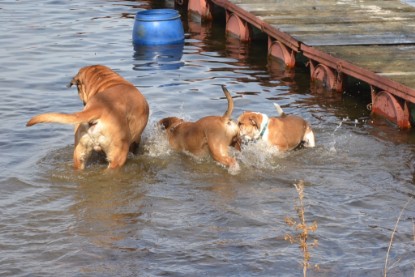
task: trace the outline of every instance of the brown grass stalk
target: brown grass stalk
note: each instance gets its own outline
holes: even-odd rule
[[[401,210],[396,222],[390,238],[389,244],[386,255],[384,269],[384,277],[386,277],[387,276],[388,266],[389,255],[391,250],[394,238],[394,236],[396,232],[401,218],[404,211],[410,202],[411,202],[412,198],[410,198]],[[415,277],[415,272],[414,275]]]
[[[285,235],[285,240],[291,241],[289,242],[298,244],[302,252],[303,256],[302,264],[303,270],[303,276],[306,277],[307,275],[307,271],[310,266],[310,247],[316,247],[319,241],[315,240],[312,243],[308,242],[309,234],[310,232],[314,232],[318,229],[317,222],[313,222],[311,225],[307,225],[305,217],[304,194],[304,182],[300,181],[299,183],[294,185],[298,194],[297,204],[295,205],[295,209],[297,213],[298,221],[295,220],[291,217],[286,216],[285,221],[287,225],[295,229],[298,233],[293,235],[289,234]]]

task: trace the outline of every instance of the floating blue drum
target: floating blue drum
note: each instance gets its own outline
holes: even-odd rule
[[[151,10],[146,10],[137,12],[134,25],[132,38],[135,45],[154,45],[173,44],[184,43],[184,32],[182,23],[178,11],[173,9],[153,9]]]

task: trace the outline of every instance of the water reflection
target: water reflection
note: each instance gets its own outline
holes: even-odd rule
[[[196,40],[204,41],[205,40],[207,36],[208,30],[212,28],[212,22],[210,21],[203,24],[199,23],[201,22],[196,22],[190,19],[186,22],[184,22],[184,27],[187,28],[188,32],[190,33],[192,38]],[[187,22],[187,26],[186,24]]]
[[[174,70],[178,69],[184,65],[184,61],[181,61],[183,53],[184,44],[172,44],[168,45],[134,45],[134,63],[133,70],[152,70],[156,69],[163,70]]]
[[[294,80],[295,74],[295,70],[293,69],[287,68],[284,63],[280,60],[269,55],[268,60],[267,67],[270,74],[272,78],[276,79],[280,79],[287,83],[287,85],[293,85],[295,84]]]
[[[94,177],[95,181],[80,180],[75,197],[76,197],[76,204],[72,207],[72,211],[76,217],[76,234],[86,238],[95,246],[110,249],[127,238],[130,231],[137,231],[137,225],[142,214],[141,207],[143,198],[145,194],[137,185],[135,190],[131,179],[126,179],[121,172],[106,172]]]

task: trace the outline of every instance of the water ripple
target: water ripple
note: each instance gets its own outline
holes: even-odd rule
[[[315,91],[309,84],[308,69],[300,67],[290,72],[266,57],[266,41],[245,44],[226,38],[223,25],[192,22],[182,13],[186,35],[185,43],[179,47],[137,49],[130,41],[134,15],[138,10],[172,5],[173,1],[61,1],[57,0],[40,2],[7,0],[2,2],[2,35],[0,39],[0,94],[0,173],[0,276],[55,276],[57,272],[66,276],[150,276],[167,275],[190,276],[253,276],[291,276],[301,274],[302,253],[297,245],[284,240],[285,235],[297,233],[285,223],[286,216],[297,219],[298,195],[293,185],[301,180],[305,183],[305,215],[307,222],[317,221],[319,229],[309,237],[319,241],[319,247],[310,250],[311,264],[319,264],[320,271],[310,270],[311,276],[381,276],[391,232],[403,206],[413,194],[414,166],[414,146],[413,131],[400,131],[389,125],[372,119],[366,108],[366,98]],[[73,145],[73,126],[47,124],[26,128],[25,124],[30,117],[43,112],[74,112],[83,109],[75,88],[65,87],[80,67],[93,63],[107,64],[130,81],[146,96],[150,105],[150,117],[138,155],[130,155],[125,167],[114,171],[106,170],[105,156],[95,154],[85,171],[74,170],[72,165]],[[317,148],[280,153],[260,144],[245,145],[243,152],[231,152],[240,162],[241,172],[234,176],[209,158],[200,160],[171,151],[155,123],[165,116],[178,116],[192,121],[204,116],[223,114],[227,105],[220,87],[225,83],[234,98],[234,118],[247,109],[274,115],[273,102],[278,102],[287,113],[301,115],[310,122],[316,132]],[[413,238],[414,200],[403,213],[392,247],[390,275],[413,276]]]

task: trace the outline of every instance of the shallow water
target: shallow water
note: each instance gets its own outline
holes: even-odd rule
[[[373,120],[365,108],[367,97],[356,89],[350,94],[338,95],[311,89],[306,70],[299,66],[294,73],[284,72],[277,63],[266,60],[266,41],[245,45],[225,38],[222,24],[203,24],[192,22],[183,14],[186,41],[183,49],[133,49],[131,38],[134,14],[140,9],[172,7],[172,1],[18,1],[3,1],[1,5],[0,69],[0,121],[0,275],[5,276],[124,276],[155,276],[162,275],[185,276],[301,276],[302,253],[297,245],[284,240],[285,235],[296,232],[284,222],[287,216],[297,220],[296,208],[298,196],[293,184],[304,182],[305,219],[308,223],[317,222],[318,230],[310,234],[309,241],[318,240],[318,247],[310,249],[310,263],[320,267],[309,271],[311,276],[380,276],[383,270],[390,237],[400,213],[406,203],[395,234],[389,259],[389,276],[414,276],[414,233],[415,201],[409,201],[414,195],[414,157],[415,143],[413,131],[401,131],[379,120]],[[83,108],[75,90],[64,87],[81,66],[98,63],[107,65],[135,84],[149,100],[151,113],[139,155],[131,157],[121,170],[105,171],[106,162],[97,156],[84,172],[72,170],[73,131],[71,126],[48,124],[25,128],[26,121],[35,114],[52,111],[73,112]],[[235,117],[246,109],[274,114],[272,102],[278,102],[286,112],[303,116],[315,129],[317,148],[300,150],[283,155],[262,155],[262,145],[247,146],[242,153],[234,153],[241,165],[241,173],[232,175],[209,159],[199,160],[169,151],[153,124],[162,117],[175,115],[194,120],[206,115],[222,114],[227,106],[220,87],[224,83],[235,97]]]

